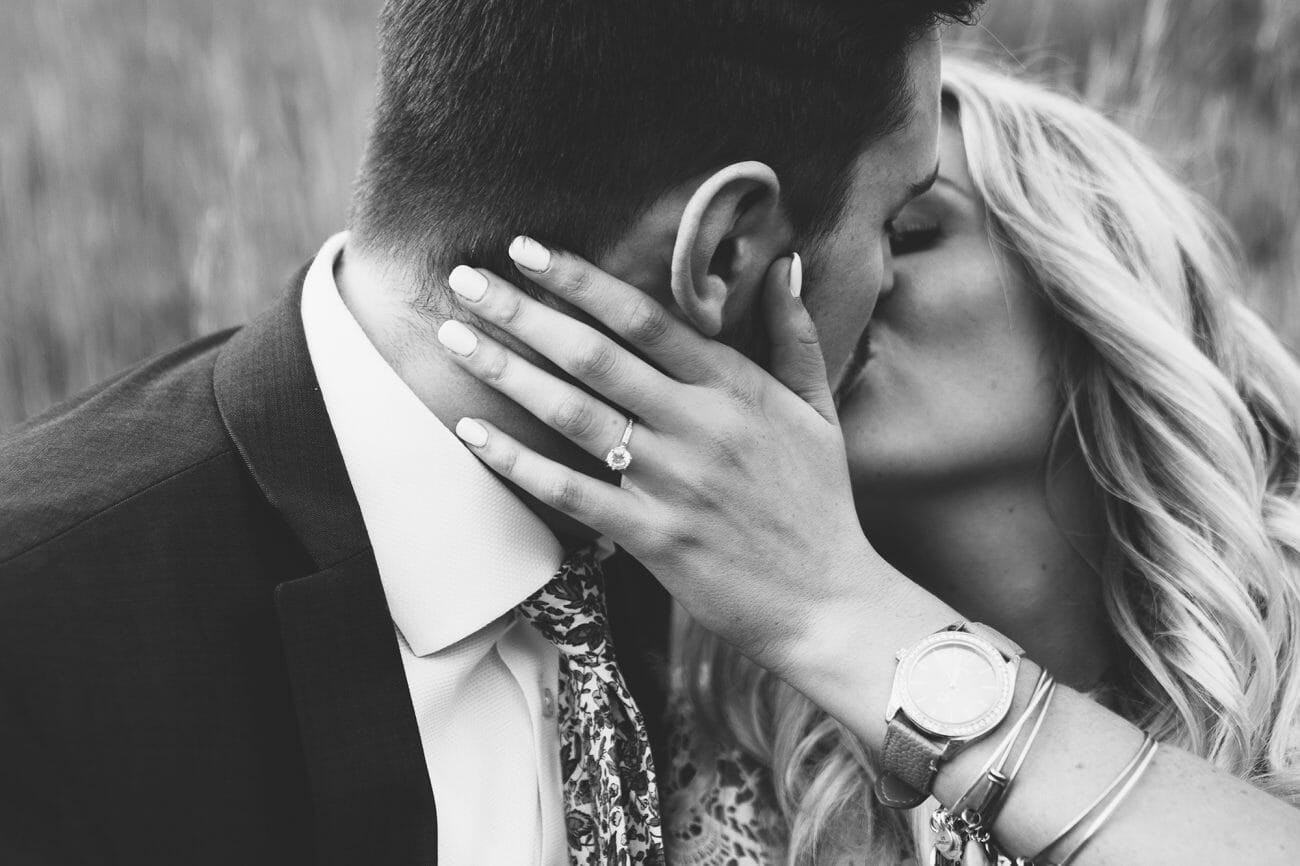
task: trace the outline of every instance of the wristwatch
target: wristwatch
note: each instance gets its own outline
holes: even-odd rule
[[[879,802],[893,808],[912,808],[923,802],[930,793],[940,763],[995,729],[1005,718],[1012,703],[1022,648],[982,624],[962,622],[948,627],[897,653],[898,664],[886,713],[887,728],[875,790]]]

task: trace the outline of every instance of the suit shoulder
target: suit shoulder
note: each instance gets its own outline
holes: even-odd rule
[[[233,449],[222,424],[213,393],[212,369],[220,349],[234,331],[228,330],[201,338],[145,361],[30,420],[0,438],[0,563],[12,558],[83,521],[178,474]]]

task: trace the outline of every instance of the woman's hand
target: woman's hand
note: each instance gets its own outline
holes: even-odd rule
[[[695,618],[765,666],[782,672],[832,612],[870,606],[888,569],[866,542],[853,507],[844,447],[814,325],[797,297],[801,275],[797,259],[778,260],[768,273],[762,304],[771,342],[771,374],[732,349],[702,336],[642,292],[577,258],[519,238],[510,253],[531,280],[592,316],[648,360],[643,360],[600,332],[536,300],[490,272],[460,267],[450,281],[470,311],[527,344],[608,402],[544,371],[489,337],[455,321],[445,323],[439,335],[462,367],[601,460],[620,441],[630,413],[636,419],[627,448],[634,457],[619,486],[548,460],[484,421],[465,419],[457,431],[487,465],[544,503],[610,537],[650,569]]]
[[[620,440],[630,411],[638,419],[628,447],[634,457],[620,487],[549,461],[484,422],[464,420],[457,430],[484,462],[536,497],[612,538],[644,563],[696,619],[798,688],[876,751],[881,747],[894,650],[959,619],[955,612],[884,564],[863,538],[852,504],[843,448],[812,322],[788,290],[791,264],[783,260],[772,267],[762,302],[773,346],[769,375],[735,351],[700,336],[641,292],[570,256],[516,245],[511,254],[535,282],[590,314],[654,364],[648,363],[591,328],[534,300],[487,272],[457,269],[452,281],[469,309],[523,341],[610,402],[603,402],[527,362],[495,341],[450,321],[439,334],[466,370],[511,398],[600,459]],[[1291,864],[1300,845],[1300,824],[1292,807],[1181,750],[1164,747],[1134,793],[1079,863],[1249,862]],[[994,830],[1011,851],[1037,851],[1082,809],[1128,759],[1142,735],[1133,725],[1075,692],[1061,688],[1025,772],[1020,775]],[[1003,734],[996,732],[941,765],[934,794],[951,807],[996,749]],[[1010,720],[1022,711],[1029,689],[1021,688]]]

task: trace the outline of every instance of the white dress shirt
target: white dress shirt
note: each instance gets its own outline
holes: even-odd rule
[[[370,537],[404,665],[437,809],[439,864],[559,866],[568,862],[561,788],[555,694],[558,681],[558,651],[531,626],[513,616],[514,607],[547,582],[561,564],[563,549],[548,528],[464,447],[385,362],[341,300],[333,270],[348,238],[343,232],[327,240],[309,270],[302,294],[302,317],[311,361]]]

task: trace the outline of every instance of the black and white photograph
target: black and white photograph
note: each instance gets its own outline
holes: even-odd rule
[[[0,762],[0,866],[1295,866],[1300,856],[1300,3],[1273,0],[6,0],[0,36]]]

